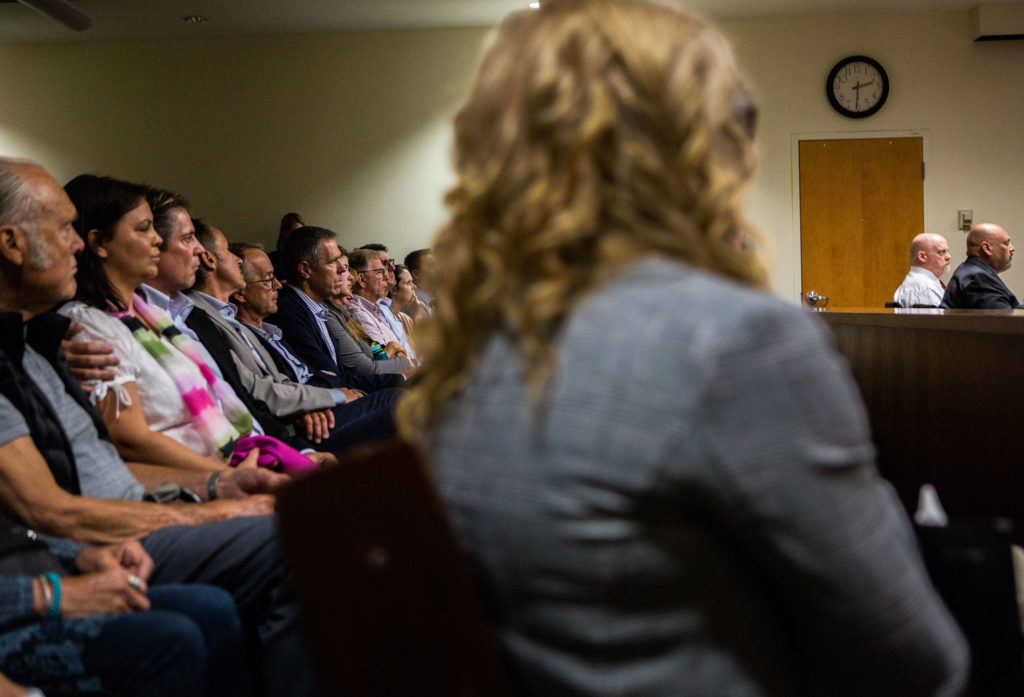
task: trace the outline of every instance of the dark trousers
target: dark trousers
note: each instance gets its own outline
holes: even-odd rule
[[[43,620],[4,634],[0,644],[0,668],[15,682],[40,688],[49,695],[100,693],[118,697],[198,695],[244,697],[251,695],[251,685],[244,661],[244,645],[239,618],[230,595],[221,589],[200,585],[169,585],[150,589],[151,611],[73,619]]]
[[[317,450],[336,452],[367,442],[395,434],[394,411],[398,400],[404,392],[402,388],[384,388],[367,394],[356,400],[334,407],[335,425],[328,438],[315,446]]]
[[[157,565],[149,581],[152,585],[180,582],[212,584],[228,591],[236,603],[247,638],[254,649],[253,662],[261,668],[259,676],[268,695],[299,697],[317,695],[315,681],[299,625],[298,610],[284,566],[276,534],[276,523],[271,515],[240,518],[194,526],[173,526],[155,531],[141,541]]]

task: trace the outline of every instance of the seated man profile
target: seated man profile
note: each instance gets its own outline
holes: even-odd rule
[[[939,234],[921,233],[912,240],[910,248],[910,268],[905,278],[894,294],[894,301],[904,308],[923,306],[936,307],[940,304],[946,287],[939,278],[948,269],[951,256],[946,239]]]
[[[1010,267],[1015,249],[1007,232],[998,225],[990,223],[980,223],[970,229],[967,239],[967,259],[954,271],[939,307],[955,309],[1012,309],[1018,307],[1018,300],[998,275]]]

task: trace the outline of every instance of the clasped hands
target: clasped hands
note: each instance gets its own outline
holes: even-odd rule
[[[76,576],[64,576],[61,580],[60,616],[66,618],[91,616],[101,614],[119,614],[149,609],[150,604],[146,595],[148,579],[154,567],[153,561],[137,540],[130,540],[112,545],[86,547],[74,558],[75,566],[83,574]]]

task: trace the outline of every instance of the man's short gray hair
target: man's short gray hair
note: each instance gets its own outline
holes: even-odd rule
[[[243,277],[247,282],[255,280],[254,273],[251,265],[245,253],[249,250],[254,250],[265,251],[262,245],[257,243],[239,242],[233,242],[228,245],[229,252],[242,259],[241,269],[243,274]]]
[[[45,205],[32,195],[24,174],[27,169],[41,166],[31,161],[0,157],[0,225],[16,225],[24,231],[29,242],[28,257],[25,263],[32,269],[41,271],[50,268],[52,262],[42,244],[38,232],[38,220],[45,212]]]
[[[366,270],[371,259],[381,259],[381,254],[376,250],[364,248],[353,250],[349,253],[349,263],[350,267],[358,272]]]

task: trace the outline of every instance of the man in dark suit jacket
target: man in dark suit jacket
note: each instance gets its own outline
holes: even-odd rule
[[[289,283],[279,289],[277,299],[277,312],[265,319],[280,329],[289,344],[314,373],[324,372],[339,374],[347,387],[369,392],[402,384],[404,380],[401,375],[384,375],[358,374],[347,371],[338,364],[339,347],[327,328],[326,319],[328,311],[325,302],[337,292],[343,281],[342,275],[347,273],[343,260],[345,256],[337,245],[334,232],[323,228],[307,226],[293,232],[282,250],[282,263]]]
[[[996,224],[982,223],[972,227],[967,236],[967,259],[954,271],[939,307],[959,309],[1010,309],[1018,307],[1018,300],[997,275],[1009,268],[1015,249],[1007,232]]]

